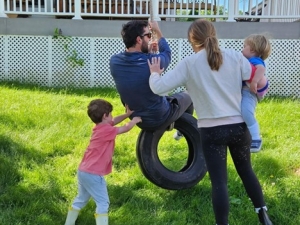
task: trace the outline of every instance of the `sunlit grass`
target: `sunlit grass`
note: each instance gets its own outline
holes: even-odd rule
[[[93,98],[104,98],[114,105],[113,115],[122,114],[124,110],[118,95],[114,89],[74,89],[70,88],[56,89],[9,83],[0,83],[0,225],[54,225],[64,224],[67,209],[77,192],[77,183],[76,172],[84,151],[89,141],[93,124],[86,114],[87,105]],[[136,127],[129,132],[118,136],[116,141],[113,173],[106,177],[110,196],[110,225],[215,225],[211,202],[209,177],[205,176],[195,187],[180,191],[171,191],[160,188],[151,183],[143,176],[136,159],[136,141],[140,130]],[[298,99],[269,97],[262,101],[257,108],[257,116],[263,138],[263,148],[261,152],[252,155],[252,163],[263,188],[270,215],[275,225],[299,225],[300,217],[299,213],[300,201],[299,189],[300,185],[300,103]],[[228,184],[230,195],[230,225],[254,225],[259,224],[250,201],[235,170],[232,160],[228,156]],[[165,133],[159,143],[159,156],[165,166],[172,170],[179,170],[185,162],[187,154],[185,140],[173,141],[174,130]],[[90,201],[80,214],[76,224],[89,225],[95,224],[93,216],[95,208],[94,202]]]

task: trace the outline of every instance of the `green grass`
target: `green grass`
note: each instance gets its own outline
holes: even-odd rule
[[[0,88],[0,225],[55,225],[64,224],[67,210],[77,192],[77,184],[76,171],[89,140],[93,125],[86,114],[86,106],[94,98],[104,98],[112,103],[114,107],[113,116],[124,112],[118,94],[112,89],[54,89],[14,83],[2,83]],[[135,154],[136,139],[140,131],[136,126],[131,132],[117,136],[113,172],[106,177],[111,202],[109,215],[110,225],[215,225],[210,196],[210,183],[207,175],[194,188],[178,191],[164,190],[149,182],[140,171]],[[262,151],[252,155],[253,166],[263,188],[270,215],[275,225],[299,225],[300,191],[300,103],[298,99],[269,97],[259,104],[257,110],[257,118],[260,124],[264,142]],[[229,189],[231,198],[230,205],[230,225],[259,225],[258,220],[234,167],[230,157],[228,157]],[[167,132],[159,144],[159,149],[165,149],[158,153],[166,166],[174,170],[179,169],[184,162],[186,144],[184,140],[175,143],[172,138],[173,132]],[[95,225],[93,215],[95,208],[94,202],[90,201],[80,214],[76,225]]]

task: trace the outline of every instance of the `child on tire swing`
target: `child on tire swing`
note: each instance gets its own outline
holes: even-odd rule
[[[91,196],[95,202],[97,207],[95,215],[96,225],[108,225],[108,217],[109,199],[106,182],[104,176],[112,172],[112,158],[114,150],[115,140],[116,136],[129,131],[138,123],[142,121],[140,117],[135,117],[123,126],[115,127],[114,126],[130,116],[132,112],[126,104],[126,113],[113,118],[112,115],[113,106],[105,100],[101,99],[95,99],[89,103],[87,112],[89,117],[95,124],[90,142],[84,154],[84,156],[79,166],[77,175],[78,177],[78,194],[74,200],[71,207],[69,209],[65,223],[65,225],[74,225],[80,211],[88,202]]]

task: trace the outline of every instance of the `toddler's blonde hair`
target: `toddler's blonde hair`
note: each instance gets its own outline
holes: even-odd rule
[[[268,57],[271,53],[271,45],[268,37],[266,36],[268,35],[260,34],[253,34],[246,37],[244,43],[250,46],[250,50],[255,52],[257,57],[259,57],[263,59],[264,60],[268,58]]]

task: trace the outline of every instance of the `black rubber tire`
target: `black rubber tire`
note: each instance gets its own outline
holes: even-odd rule
[[[205,161],[202,150],[200,140],[200,135],[197,128],[197,120],[189,114],[185,113],[175,122],[174,128],[180,131],[184,136],[188,145],[188,155],[186,165],[178,171],[171,171],[162,164],[159,158],[157,149],[160,138],[164,135],[165,129],[154,131],[141,130],[137,141],[136,152],[138,162],[141,170],[144,175],[149,181],[162,188],[170,190],[178,190],[190,188],[197,184],[205,175],[207,171]]]

